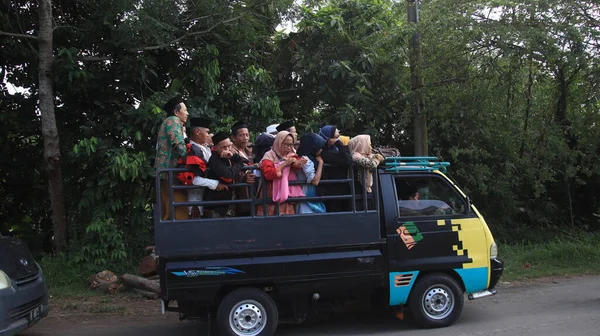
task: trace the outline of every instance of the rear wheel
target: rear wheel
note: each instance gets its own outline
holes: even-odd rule
[[[278,324],[278,310],[276,305],[272,298],[262,290],[255,288],[240,288],[228,294],[220,303],[217,313],[217,323],[220,334],[224,336],[270,336],[274,334]]]
[[[409,300],[409,307],[417,323],[423,327],[428,328],[446,327],[454,323],[459,317],[462,311],[464,304],[464,298],[462,289],[455,279],[445,274],[439,273],[429,274],[419,279],[412,291]]]

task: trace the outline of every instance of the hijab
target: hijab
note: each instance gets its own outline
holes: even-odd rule
[[[264,160],[269,160],[276,163],[284,159],[284,157],[282,154],[284,148],[283,143],[288,136],[294,138],[292,134],[286,131],[280,131],[275,138],[271,151],[266,152],[261,161]]]
[[[358,135],[352,138],[349,142],[349,149],[352,154],[353,161],[366,160],[374,161],[374,159],[369,156],[372,154],[370,135]],[[365,171],[365,188],[368,193],[372,192],[373,178],[371,169],[366,168]],[[358,167],[359,183],[363,184],[361,176],[363,168]],[[377,164],[380,164],[376,160]]]
[[[337,129],[337,127],[333,125],[326,125],[320,129],[319,136],[320,136],[327,141],[334,137]]]
[[[300,139],[300,144],[296,153],[300,156],[307,156],[317,167],[317,163],[315,157],[316,153],[320,150],[323,149],[326,144],[326,140],[322,137],[314,133],[310,133],[303,135]]]
[[[357,160],[361,158],[368,157],[372,154],[371,139],[370,135],[362,134],[363,135],[358,135],[352,138],[349,142],[349,149],[352,154],[353,160]]]
[[[324,150],[326,149],[337,153],[339,150],[337,146],[331,146],[327,143],[330,139],[334,137],[337,129],[337,127],[333,125],[326,125],[320,129],[319,136],[326,140],[326,144]]]

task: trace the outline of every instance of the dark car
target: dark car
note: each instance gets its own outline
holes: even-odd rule
[[[48,315],[48,289],[41,268],[32,255],[25,243],[18,239],[0,235],[0,336],[15,335],[32,326]]]

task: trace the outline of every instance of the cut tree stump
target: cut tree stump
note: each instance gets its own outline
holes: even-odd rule
[[[90,284],[90,288],[96,290],[106,293],[113,294],[117,292],[120,286],[117,282],[119,278],[113,272],[106,270],[92,275],[88,279]]]
[[[145,277],[149,277],[154,275],[157,274],[157,267],[155,259],[151,256],[147,256],[142,259],[142,260],[139,265],[139,272]]]
[[[135,288],[160,294],[160,286],[159,282],[154,280],[150,280],[137,276],[129,274],[125,274],[121,277],[122,283],[131,288]]]
[[[159,296],[159,294],[154,292],[143,290],[136,288],[131,288],[132,291],[138,294],[139,294],[145,298],[152,300],[157,300]]]

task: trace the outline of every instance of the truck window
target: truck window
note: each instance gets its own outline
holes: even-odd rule
[[[462,196],[448,183],[440,177],[431,175],[429,176],[399,176],[395,177],[395,181],[399,213],[399,217],[427,216],[445,216],[459,214],[464,214],[466,209],[466,203]]]

